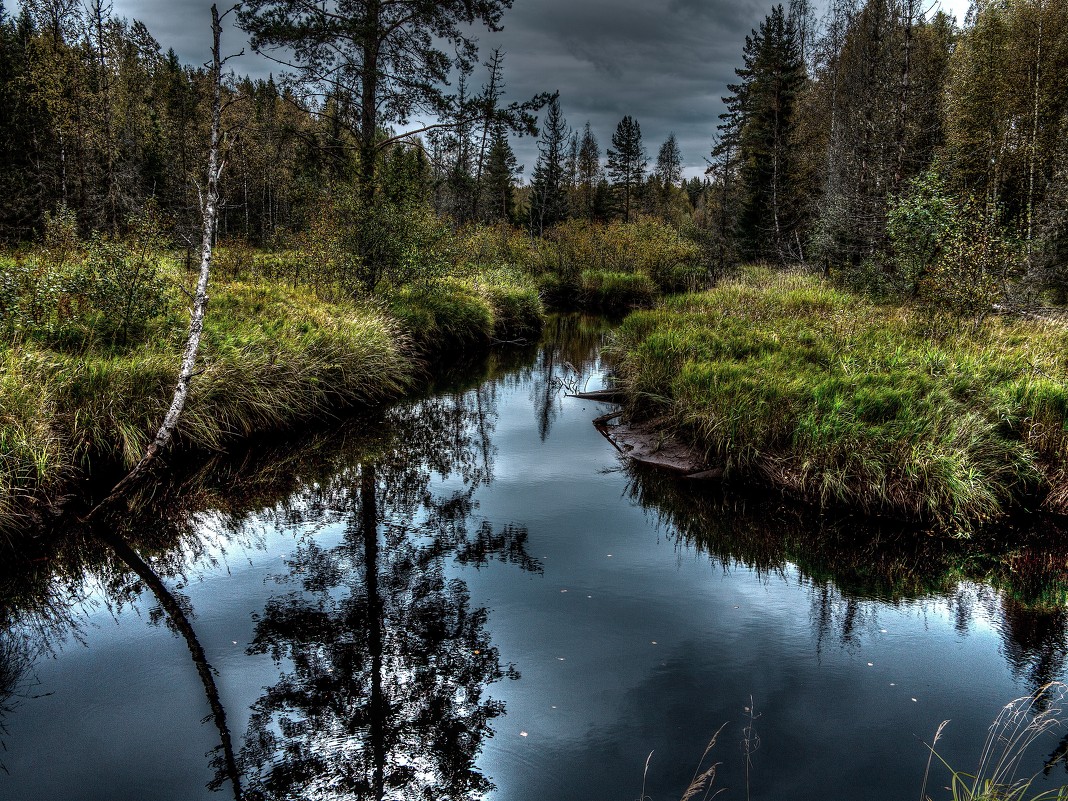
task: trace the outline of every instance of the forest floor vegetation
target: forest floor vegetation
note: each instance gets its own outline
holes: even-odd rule
[[[4,260],[0,320],[0,436],[0,530],[19,528],[39,509],[52,504],[71,480],[102,464],[128,468],[139,459],[163,417],[176,380],[186,323],[184,285],[190,281],[183,267],[172,258],[144,258],[138,266],[130,252],[103,254],[90,246],[89,253],[25,255]],[[431,355],[530,337],[541,328],[542,307],[534,282],[510,271],[480,271],[461,278],[439,277],[383,291],[362,299],[251,270],[225,270],[226,255],[221,253],[222,275],[213,280],[196,378],[175,435],[185,448],[218,449],[231,440],[336,414],[340,410],[395,398],[419,383]]]
[[[989,316],[979,327],[919,307],[880,304],[836,288],[815,276],[753,268],[709,291],[668,298],[654,310],[632,313],[617,331],[610,350],[633,418],[658,419],[658,425],[697,445],[729,475],[759,480],[824,505],[845,505],[870,513],[924,521],[940,529],[963,532],[1022,507],[1068,512],[1068,327],[1059,322]]]

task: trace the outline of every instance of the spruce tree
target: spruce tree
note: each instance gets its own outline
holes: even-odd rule
[[[566,165],[568,130],[560,108],[559,96],[553,96],[548,105],[541,138],[538,145],[539,155],[534,171],[531,188],[531,205],[530,209],[532,229],[542,236],[545,229],[565,220],[568,212],[566,177]]]
[[[484,189],[482,203],[484,220],[510,222],[515,215],[514,198],[515,177],[523,169],[518,166],[516,157],[510,145],[506,129],[503,125],[498,125],[493,131],[486,162],[486,169],[483,177]]]
[[[623,208],[624,220],[629,222],[632,197],[641,186],[647,164],[647,159],[642,142],[640,124],[627,114],[618,124],[612,138],[613,147],[607,150],[607,171],[623,196]]]
[[[673,131],[661,146],[658,152],[656,174],[664,188],[677,186],[682,181],[682,154]]]
[[[470,74],[476,57],[475,23],[481,23],[492,31],[500,30],[500,19],[512,0],[441,0],[431,3],[420,0],[345,0],[329,3],[312,3],[301,0],[245,0],[239,16],[242,27],[252,35],[252,47],[259,52],[282,52],[295,69],[297,78],[313,92],[340,94],[353,110],[344,117],[357,141],[359,190],[365,201],[372,200],[377,154],[393,142],[379,134],[391,124],[404,124],[422,115],[435,115],[448,127],[457,110],[456,98],[448,96],[445,88],[453,74]]]
[[[790,184],[790,143],[798,95],[806,80],[797,34],[792,22],[779,4],[746,39],[743,54],[744,67],[735,71],[742,83],[728,87],[735,94],[728,107],[735,117],[730,123],[728,147],[737,144],[740,169],[741,206],[739,213],[739,226],[744,256],[751,258],[773,258],[781,262],[787,259],[798,203],[796,188]]]
[[[602,170],[600,162],[600,148],[596,138],[591,130],[590,123],[586,122],[579,146],[577,166],[577,178],[580,214],[587,219],[593,219],[595,215],[595,200],[597,188],[602,176]]]

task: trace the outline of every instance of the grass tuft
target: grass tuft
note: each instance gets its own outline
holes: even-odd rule
[[[991,726],[979,756],[979,761],[974,773],[967,773],[956,770],[941,757],[935,748],[949,721],[942,721],[929,748],[930,752],[920,798],[930,801],[927,789],[932,757],[950,771],[950,790],[952,801],[1063,801],[1068,798],[1068,787],[1054,788],[1033,794],[1032,786],[1039,775],[1020,775],[1021,765],[1032,746],[1050,732],[1062,725],[1060,705],[1064,700],[1068,686],[1056,681],[1046,685],[1033,694],[1016,699],[1004,706]]]
[[[868,511],[925,520],[956,530],[1002,515],[1023,499],[1040,496],[1056,511],[1068,510],[1068,484],[1064,469],[1068,448],[1068,330],[1058,325],[995,319],[978,332],[953,332],[932,339],[929,323],[920,312],[876,304],[828,286],[813,276],[751,269],[742,278],[705,292],[666,299],[656,310],[632,314],[618,331],[610,351],[636,415],[662,416],[735,474],[759,478],[824,504],[844,504]]]

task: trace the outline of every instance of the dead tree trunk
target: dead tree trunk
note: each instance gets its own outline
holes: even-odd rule
[[[202,214],[202,237],[199,276],[193,302],[187,338],[177,383],[170,407],[155,437],[140,460],[113,489],[109,496],[90,512],[89,517],[121,496],[142,477],[170,442],[188,397],[192,380],[196,374],[195,367],[208,301],[207,289],[213,248],[213,237],[218,215],[220,178],[225,164],[221,152],[222,141],[221,120],[221,74],[224,61],[221,57],[220,42],[222,27],[217,7],[214,3],[211,8],[213,39],[211,68],[212,82],[211,126],[206,189],[201,198]]]

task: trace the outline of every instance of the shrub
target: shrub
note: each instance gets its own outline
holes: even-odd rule
[[[1000,228],[998,209],[990,205],[952,196],[939,176],[932,171],[913,179],[905,193],[889,209],[887,231],[892,250],[891,264],[894,268],[888,278],[896,294],[920,299],[939,312],[947,311],[959,321],[970,320],[974,328],[1005,297],[1011,280],[1021,275],[1021,261],[1018,249]]]
[[[383,286],[395,288],[416,281],[429,282],[448,275],[454,262],[454,240],[448,225],[426,204],[393,201],[379,196],[369,205],[351,189],[341,190],[322,202],[307,231],[300,239],[300,248],[307,256],[308,262],[303,280],[320,291],[333,289],[352,297],[372,294]]]
[[[98,234],[79,247],[69,241],[71,223],[61,211],[57,221],[46,226],[45,245],[39,252],[7,262],[0,286],[0,325],[11,339],[15,335],[65,349],[80,349],[91,343],[123,347],[143,340],[153,320],[165,310],[171,300],[162,265],[163,241],[156,220],[148,213],[131,221],[132,235],[123,241]]]

